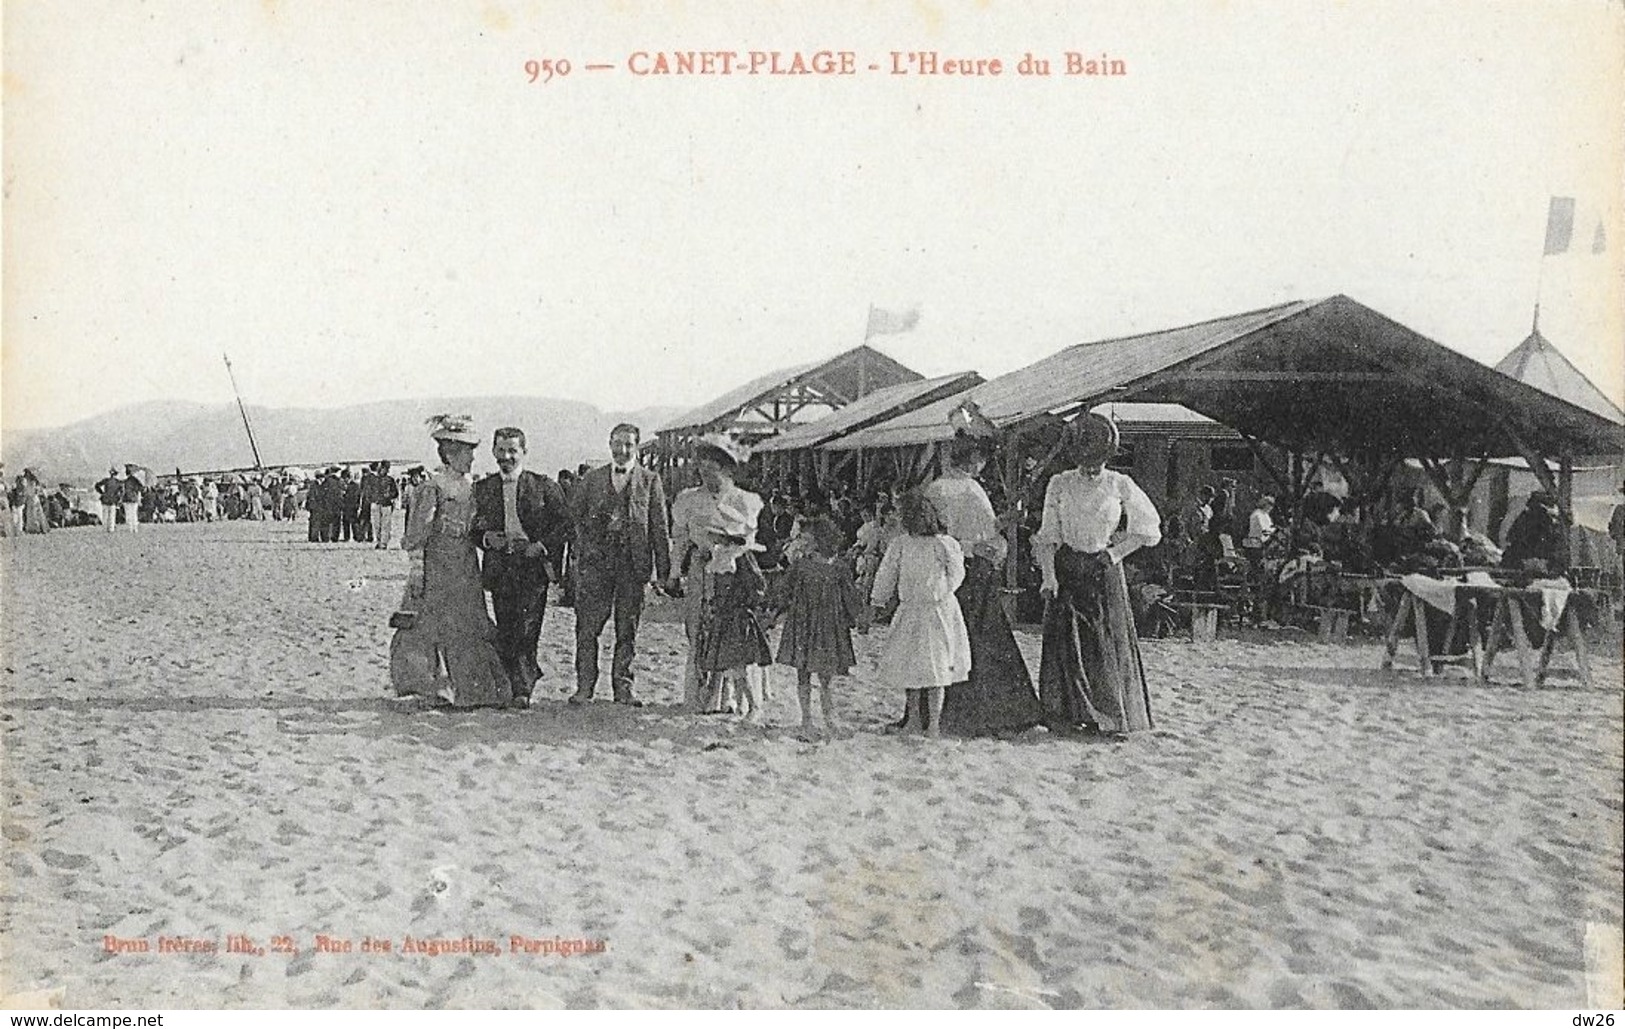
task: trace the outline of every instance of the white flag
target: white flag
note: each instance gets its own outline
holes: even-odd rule
[[[1575,205],[1575,198],[1554,196],[1550,198],[1548,218],[1543,255],[1551,255],[1562,254],[1568,250],[1573,232]]]
[[[871,306],[869,314],[865,340],[881,335],[891,335],[910,331],[919,322],[920,312],[918,305],[903,311],[890,311]]]

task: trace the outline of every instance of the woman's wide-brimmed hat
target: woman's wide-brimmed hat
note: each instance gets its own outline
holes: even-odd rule
[[[483,441],[474,427],[473,420],[469,415],[456,415],[440,414],[427,419],[426,423],[431,429],[431,435],[434,440],[453,442],[476,447]]]
[[[703,456],[716,457],[720,456],[728,465],[738,466],[747,463],[750,458],[750,448],[725,434],[719,433],[713,433],[700,436],[694,442],[694,454],[697,459]]]
[[[1093,412],[1086,412],[1077,417],[1068,425],[1065,439],[1068,453],[1079,466],[1097,466],[1105,464],[1117,451],[1119,443],[1119,432],[1115,423],[1103,415]]]

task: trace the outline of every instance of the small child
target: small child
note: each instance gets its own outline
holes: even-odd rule
[[[787,615],[777,654],[777,663],[796,667],[802,738],[810,738],[815,734],[811,704],[814,675],[817,679],[826,731],[831,737],[845,737],[836,713],[832,691],[833,679],[848,675],[856,662],[850,634],[855,626],[862,634],[868,632],[868,613],[857,593],[850,567],[843,558],[844,536],[832,520],[821,515],[804,525],[802,536],[810,544],[775,586],[775,606]]]
[[[773,660],[759,612],[764,605],[766,581],[754,555],[764,549],[753,540],[759,504],[754,495],[735,490],[717,502],[715,523],[707,527],[711,544],[695,649],[695,666],[707,682],[706,711],[727,711],[733,698],[746,724],[759,724],[764,715],[763,683],[767,667]],[[699,561],[703,553],[692,556]]]
[[[903,533],[889,542],[875,578],[870,602],[877,608],[884,608],[895,596],[899,602],[880,662],[881,681],[907,690],[908,718],[902,729],[916,724],[927,737],[938,738],[945,687],[968,678],[971,662],[969,637],[955,592],[965,577],[963,552],[957,541],[943,532],[935,510],[925,495],[913,490],[898,505]]]

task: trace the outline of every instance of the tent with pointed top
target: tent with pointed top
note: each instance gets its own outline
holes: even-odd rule
[[[1535,327],[1527,337],[1494,366],[1497,371],[1612,421],[1625,423],[1625,412],[1611,400]]]

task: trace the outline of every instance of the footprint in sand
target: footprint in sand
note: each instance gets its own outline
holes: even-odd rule
[[[41,854],[42,859],[49,867],[64,869],[78,869],[88,867],[92,861],[85,855],[66,852],[47,847]]]

